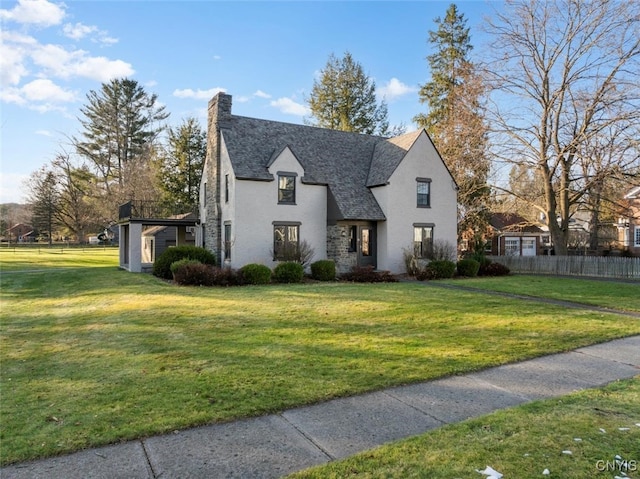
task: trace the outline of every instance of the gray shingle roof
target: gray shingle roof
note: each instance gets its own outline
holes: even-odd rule
[[[382,137],[238,116],[232,115],[229,129],[223,129],[222,133],[236,176],[241,179],[266,180],[274,179],[267,169],[275,157],[286,147],[290,148],[306,171],[302,181],[308,183],[326,184],[336,201],[342,219],[357,220],[384,220],[385,216],[368,186],[384,185],[418,135],[411,134],[388,140]]]

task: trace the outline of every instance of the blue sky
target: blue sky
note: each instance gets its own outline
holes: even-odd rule
[[[426,109],[418,100],[418,86],[429,79],[427,31],[435,29],[434,18],[443,16],[451,1],[233,1],[112,1],[3,0],[0,6],[1,35],[0,54],[0,141],[0,202],[25,202],[24,179],[64,151],[72,153],[68,138],[80,134],[79,112],[90,90],[99,90],[103,82],[122,76],[135,79],[171,113],[168,121],[173,127],[192,115],[205,127],[207,101],[220,90],[233,96],[233,114],[302,124],[308,114],[306,102],[316,76],[325,65],[330,54],[341,56],[348,50],[376,83],[378,96],[387,100],[391,125],[404,123],[410,131],[416,128],[410,119]],[[470,26],[475,55],[482,56],[484,41],[480,27],[484,17],[492,15],[502,3],[478,0],[455,2]]]

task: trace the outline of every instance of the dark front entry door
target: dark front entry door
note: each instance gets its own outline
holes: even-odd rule
[[[376,267],[376,231],[374,225],[358,226],[359,234],[358,263],[359,266],[371,266]]]

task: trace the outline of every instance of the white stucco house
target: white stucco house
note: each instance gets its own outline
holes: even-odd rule
[[[414,249],[419,256],[427,256],[434,241],[439,240],[456,245],[457,231],[457,186],[425,130],[420,130],[394,138],[360,134],[232,115],[232,96],[220,93],[209,101],[207,155],[200,191],[200,244],[215,253],[221,264],[237,269],[248,263],[260,263],[272,267],[285,258],[285,252],[305,242],[314,250],[313,260],[333,259],[339,272],[347,271],[354,265],[367,265],[396,274],[404,272],[403,250]]]

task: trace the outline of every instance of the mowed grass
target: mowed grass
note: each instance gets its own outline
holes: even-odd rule
[[[640,333],[639,319],[473,293],[424,287],[421,283],[359,284],[334,283],[225,288],[186,288],[161,281],[150,275],[128,273],[117,269],[117,251],[92,266],[70,269],[37,265],[28,273],[3,273],[11,257],[2,254],[0,333],[2,367],[0,413],[0,451],[3,464],[156,434],[196,425],[258,415],[342,396],[469,371]],[[83,261],[68,255],[71,262]]]
[[[632,282],[606,281],[577,278],[525,275],[518,275],[508,276],[508,280],[498,277],[486,277],[446,280],[444,283],[516,294],[576,302],[627,311],[640,312],[640,281]]]
[[[52,267],[67,268],[90,267],[112,267],[118,265],[118,247],[106,246],[94,246],[78,247],[56,246],[49,247],[45,245],[31,246],[11,247],[0,246],[0,273],[10,273],[18,271],[33,271]]]
[[[535,402],[438,429],[429,433],[371,450],[346,459],[291,475],[290,479],[399,478],[420,478],[439,479],[488,477],[477,473],[488,466],[503,474],[505,478],[529,479],[546,477],[567,479],[640,477],[640,378],[612,383],[605,388],[587,390],[557,399]]]

